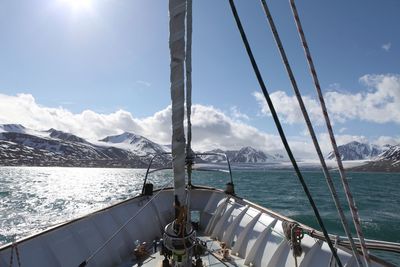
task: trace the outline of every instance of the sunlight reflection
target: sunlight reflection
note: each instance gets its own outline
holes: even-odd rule
[[[0,244],[9,241],[10,237],[17,238],[35,233],[48,227],[89,213],[134,196],[140,192],[142,185],[145,171],[138,169],[73,168],[54,167],[50,168],[42,167],[2,167],[0,171],[0,179],[3,185],[0,191]],[[166,182],[165,176],[161,175],[152,177],[152,181],[158,186]]]
[[[64,7],[66,7],[70,9],[72,13],[76,14],[81,13],[92,13],[93,11],[94,6],[93,5],[93,0],[56,0]]]

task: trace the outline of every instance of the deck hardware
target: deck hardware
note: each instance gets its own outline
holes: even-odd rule
[[[226,185],[225,193],[227,194],[234,195],[235,193],[234,188],[234,184],[232,182],[228,182]]]
[[[144,190],[143,195],[149,196],[153,195],[153,187],[154,187],[152,183],[146,183],[144,187]]]
[[[139,244],[136,245],[136,247],[133,252],[134,255],[138,261],[139,262],[143,262],[146,258],[150,256],[149,252],[147,250],[147,243],[145,242],[144,241],[141,245],[139,241]],[[136,243],[138,243],[137,241]]]

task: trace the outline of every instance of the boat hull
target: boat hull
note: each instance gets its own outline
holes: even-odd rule
[[[128,220],[140,210],[140,214],[123,228],[111,241],[88,262],[87,266],[135,266],[135,258],[133,254],[137,241],[151,243],[162,238],[164,228],[173,218],[173,188],[168,188],[160,192],[149,204],[150,196],[138,196],[80,218],[74,220],[21,240],[17,243],[20,259],[22,266],[40,267],[71,266],[78,266],[101,246]],[[212,188],[197,187],[190,190],[190,209],[193,214],[198,214],[199,226],[198,234],[203,239],[214,243],[218,241],[224,242],[227,246],[236,266],[294,266],[294,259],[290,246],[283,233],[282,222],[292,220],[258,205],[236,196],[227,195],[223,191]],[[331,253],[326,243],[320,240],[305,235],[301,243],[303,254],[297,258],[299,266],[327,266],[331,260]],[[338,253],[340,258],[345,266],[357,266],[354,258],[348,249],[339,246]],[[8,266],[10,261],[11,244],[0,247],[0,266]],[[374,261],[371,266],[387,266],[382,262]]]

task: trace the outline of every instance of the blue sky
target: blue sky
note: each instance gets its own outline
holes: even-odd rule
[[[127,111],[138,124],[155,117],[155,113],[164,110],[170,104],[169,85],[168,16],[168,1],[152,0],[37,0],[33,1],[11,0],[1,0],[0,5],[0,94],[14,98],[4,98],[0,101],[17,101],[17,95],[22,93],[32,95],[35,104],[42,108],[59,109],[77,116],[88,110],[96,114],[110,115],[120,110]],[[400,15],[400,2],[394,0],[372,1],[298,1],[298,7],[324,92],[337,92],[329,97],[334,110],[334,127],[338,135],[343,135],[343,141],[364,137],[373,143],[383,135],[388,140],[399,140],[400,107]],[[212,106],[233,121],[253,127],[262,133],[275,136],[276,131],[268,112],[255,94],[259,89],[231,13],[228,1],[194,0],[193,59],[193,102],[206,107]],[[237,0],[236,4],[269,91],[275,94],[277,106],[282,99],[295,106],[291,86],[285,72],[259,1]],[[316,98],[314,89],[292,17],[288,1],[275,1],[268,2],[299,85],[312,110]],[[297,108],[289,109],[282,107],[279,111],[288,134],[294,140],[303,140],[305,130],[301,117],[296,116]],[[2,113],[1,122],[27,122],[26,116],[19,121],[18,117]],[[368,104],[373,105],[372,120],[365,114]],[[317,126],[317,132],[322,135],[325,129],[321,122]],[[356,104],[342,104],[342,99],[351,99]],[[120,130],[133,128],[120,126]],[[69,128],[60,123],[61,128]]]

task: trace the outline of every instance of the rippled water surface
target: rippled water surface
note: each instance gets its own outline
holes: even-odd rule
[[[138,194],[142,186],[145,170],[131,169],[69,168],[42,167],[0,167],[0,245],[35,233],[54,225],[83,215],[134,196]],[[350,185],[357,203],[362,221],[364,233],[367,238],[400,242],[400,174],[366,173],[349,173]],[[307,200],[294,173],[289,171],[246,171],[233,171],[234,182],[237,194],[259,204],[314,227],[319,228]],[[343,234],[337,214],[322,174],[318,172],[304,172],[305,177],[326,225],[331,233]],[[193,180],[195,184],[204,184],[222,188],[227,181],[227,174],[199,172],[194,174]],[[151,181],[158,187],[171,182],[171,173],[166,171],[156,173],[151,176]],[[400,257],[386,254],[380,255],[400,266]],[[343,204],[345,199],[340,189]]]

